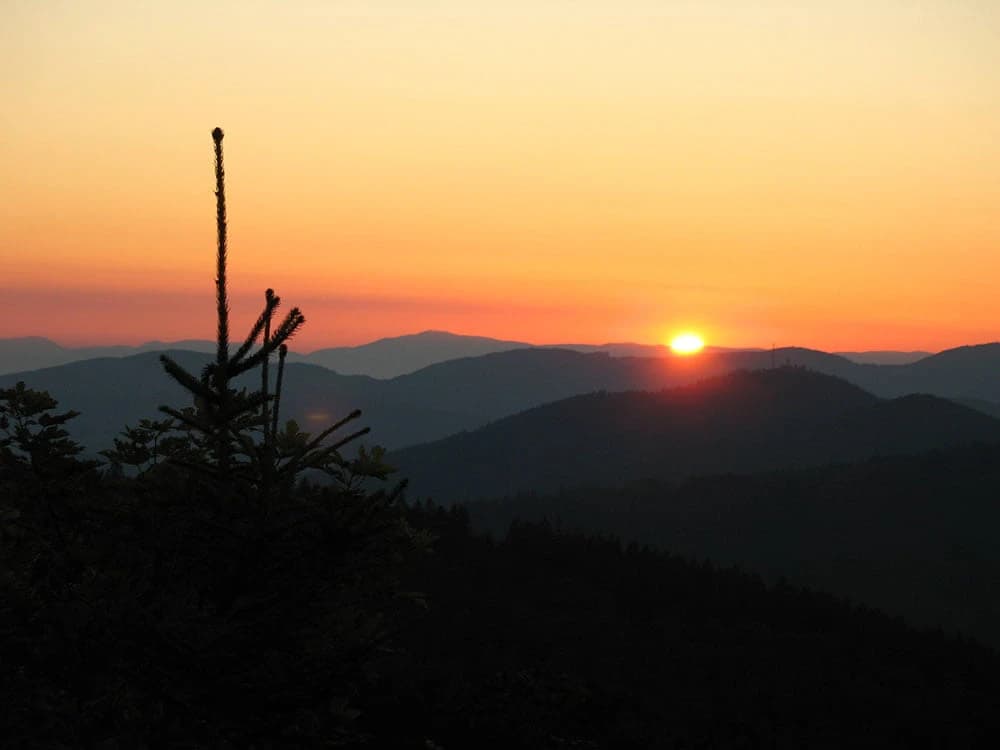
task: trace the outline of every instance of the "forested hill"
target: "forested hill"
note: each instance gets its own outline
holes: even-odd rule
[[[837,593],[907,618],[911,623],[959,630],[1000,647],[1000,546],[996,543],[1000,521],[1000,445],[993,444],[908,456],[883,457],[858,463],[762,474],[701,477],[678,484],[633,481],[615,489],[583,488],[556,494],[528,494],[465,505],[474,526],[502,536],[514,519],[537,520],[547,518],[565,528],[647,543],[686,557],[740,565],[774,580],[784,576],[795,583]]]
[[[413,521],[439,538],[434,553],[412,564],[405,582],[428,593],[426,615],[401,630],[402,653],[391,658],[382,680],[396,700],[384,702],[385,711],[362,717],[391,747],[421,747],[412,736],[431,738],[426,747],[455,748],[719,748],[972,748],[1000,734],[998,655],[975,644],[914,631],[883,614],[787,584],[767,588],[755,577],[599,537],[554,532],[549,524],[514,523],[504,541],[494,543],[467,533],[462,510],[431,513],[418,509]]]
[[[548,404],[444,440],[395,452],[391,459],[410,480],[413,494],[443,501],[471,500],[526,491],[542,492],[587,485],[617,486],[628,480],[651,478],[673,480],[700,474],[761,471],[857,460],[877,455],[910,453],[979,441],[1000,441],[1000,421],[952,402],[929,396],[912,396],[891,400],[881,400],[842,380],[799,368],[788,368],[736,373],[692,385],[658,392],[596,393]]]

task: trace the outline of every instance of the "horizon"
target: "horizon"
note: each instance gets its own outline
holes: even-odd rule
[[[322,5],[300,1],[204,7],[187,1],[146,7],[113,1],[99,15],[82,6],[16,3],[6,6],[0,40],[8,113],[2,150],[11,176],[0,188],[9,218],[0,229],[0,337],[38,333],[76,345],[139,340],[150,329],[166,340],[206,337],[213,274],[211,127],[226,128],[234,321],[252,321],[268,286],[307,315],[302,348],[357,344],[415,329],[460,329],[499,339],[560,342],[665,341],[679,330],[697,330],[708,344],[792,342],[821,350],[939,350],[1000,337],[1000,296],[993,268],[1000,227],[992,218],[1000,196],[1000,151],[989,134],[1000,131],[1000,8],[964,0],[938,7],[909,7],[896,1],[747,5],[733,0],[663,5],[645,0],[491,4],[453,0],[373,7],[353,1]]]
[[[307,347],[297,346],[295,340],[288,346],[290,351],[304,356],[327,349],[356,348],[385,341],[413,338],[429,334],[440,334],[460,338],[474,338],[521,344],[531,347],[585,346],[589,347],[618,346],[637,346],[660,347],[670,353],[670,341],[645,342],[633,340],[611,341],[532,341],[439,329],[426,329],[417,331],[387,335],[354,343],[331,343]],[[834,354],[852,353],[861,354],[937,354],[954,349],[987,346],[1000,343],[998,340],[969,342],[939,350],[923,349],[858,348],[826,349],[797,343],[777,344],[770,346],[752,344],[744,345],[704,341],[704,351],[710,353],[714,350],[753,351],[764,351],[790,349],[803,349]],[[92,341],[73,342],[38,333],[27,333],[19,336],[0,336],[0,341],[31,339],[45,340],[67,350],[80,349],[126,347],[132,348],[156,344],[171,345],[189,342],[214,343],[210,338],[187,337],[176,339],[168,339],[156,336],[142,337],[129,341],[116,340],[96,343]]]

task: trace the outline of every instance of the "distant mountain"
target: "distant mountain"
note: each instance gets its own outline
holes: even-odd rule
[[[441,363],[387,381],[359,375],[344,375],[316,365],[296,361],[287,365],[282,412],[311,431],[358,407],[363,411],[365,424],[372,427],[372,440],[391,448],[435,440],[547,402],[600,389],[625,390],[662,388],[684,372],[672,373],[660,360],[637,358],[630,359],[552,349],[522,349]],[[106,448],[126,423],[132,424],[142,417],[156,416],[159,404],[186,404],[187,395],[164,374],[156,351],[136,355],[87,360],[31,371],[0,375],[0,387],[7,387],[22,379],[29,387],[49,391],[63,406],[83,413],[70,426],[71,433],[91,450]],[[196,370],[209,360],[208,354],[172,350],[171,355],[186,367]]]
[[[550,402],[596,391],[657,391],[744,369],[770,368],[771,363],[796,365],[845,379],[881,397],[896,397],[917,391],[952,398],[1000,403],[999,344],[941,353],[911,365],[859,365],[841,357],[806,349],[707,352],[695,357],[615,357],[605,353],[585,353],[556,349],[519,349],[438,363],[413,373],[386,380],[343,374],[295,360],[288,365],[287,414],[303,422],[306,430],[320,426],[322,414],[334,415],[360,407],[373,430],[373,440],[392,449],[438,439]],[[0,387],[23,379],[31,387],[48,389],[64,406],[83,412],[79,425],[89,425],[87,444],[95,449],[106,448],[125,422],[156,414],[163,388],[172,387],[160,368],[155,351],[143,354],[70,363],[53,368],[0,375]],[[177,356],[201,363],[208,355],[188,351]]]
[[[171,349],[204,352],[214,352],[215,342],[198,340],[186,340],[175,342],[152,341],[136,346],[119,345],[86,347],[63,347],[46,338],[40,337],[22,337],[16,338],[0,339],[0,374],[33,370],[57,366],[73,362],[106,357],[124,357],[150,351],[159,351]]]
[[[740,372],[661,392],[594,393],[547,404],[493,423],[472,432],[397,451],[390,459],[410,481],[414,496],[429,496],[439,501],[472,500],[530,491],[543,492],[588,485],[614,486],[630,479],[677,480],[694,475],[773,470],[864,459],[874,455],[902,454],[978,441],[1000,441],[1000,421],[949,401],[931,396],[912,396],[891,400],[882,400],[840,379],[798,368],[787,367],[770,370]]]
[[[650,345],[627,342],[599,344],[552,344],[538,345],[520,341],[504,340],[429,330],[420,333],[387,338],[359,346],[322,349],[300,356],[300,361],[323,366],[343,374],[362,374],[381,379],[389,379],[416,372],[424,368],[458,359],[472,358],[520,349],[558,349],[590,354],[601,353],[614,357],[670,357],[672,352],[666,345]],[[708,346],[705,352],[749,351]]]
[[[843,378],[876,395],[889,398],[915,393],[926,393],[952,399],[976,399],[1000,403],[1000,343],[988,343],[943,351],[909,364],[892,365],[858,364],[844,357],[807,349],[787,348],[764,352],[742,351],[703,354],[689,359],[698,361],[702,376],[724,373],[738,369],[759,369],[784,364],[801,365],[823,373]]]
[[[387,338],[357,346],[319,349],[308,354],[289,352],[289,361],[319,365],[343,374],[359,374],[388,380],[445,361],[525,348],[565,349],[586,353],[605,353],[615,357],[664,357],[672,354],[667,346],[632,343],[534,345],[526,342],[504,340],[429,330],[420,333]],[[151,351],[184,350],[208,353],[215,351],[215,343],[207,340],[187,340],[171,342],[151,341],[137,346],[63,347],[48,339],[37,337],[0,339],[0,374],[38,369],[89,359],[105,357],[122,357]],[[742,351],[709,346],[705,352]]]
[[[321,349],[304,356],[304,361],[331,369],[343,374],[363,374],[378,378],[386,379],[409,373],[440,362],[465,357],[474,357],[496,352],[531,347],[528,343],[472,336],[463,336],[441,331],[428,330],[421,333],[381,339],[370,343],[358,346]]]
[[[933,355],[931,352],[919,351],[864,351],[862,352],[835,352],[839,356],[860,364],[891,365],[901,365],[910,364]]]
[[[924,392],[950,395],[955,397],[1000,401],[1000,343],[990,343],[946,350],[906,366],[877,368],[885,377],[885,383],[898,392]]]
[[[163,372],[157,351],[127,357],[94,359],[23,373],[0,375],[0,387],[9,387],[20,379],[33,389],[49,391],[60,403],[60,407],[81,412],[68,426],[69,432],[92,452],[111,446],[113,439],[127,423],[133,425],[142,417],[158,417],[158,405],[185,406],[191,404],[188,394]],[[390,447],[434,439],[446,434],[482,424],[481,418],[453,412],[446,404],[424,406],[395,402],[385,389],[384,382],[363,376],[344,376],[315,365],[293,363],[286,366],[282,418],[294,418],[307,432],[322,429],[357,407],[364,411],[363,424],[372,427],[374,441]],[[196,372],[211,359],[209,355],[183,351],[170,351],[170,355],[183,366]],[[249,387],[259,387],[258,381],[249,379],[242,381]]]

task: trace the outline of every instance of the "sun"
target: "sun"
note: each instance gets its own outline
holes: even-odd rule
[[[670,347],[675,354],[684,355],[691,355],[697,353],[703,349],[704,345],[704,341],[698,334],[691,332],[685,332],[675,336],[670,342]]]

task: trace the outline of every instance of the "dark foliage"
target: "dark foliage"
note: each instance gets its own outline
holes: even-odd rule
[[[425,544],[403,519],[396,498],[386,494],[334,489],[304,490],[264,512],[229,498],[161,489],[146,482],[115,483],[83,490],[73,486],[44,490],[58,518],[50,518],[36,489],[5,483],[0,489],[0,662],[3,667],[0,732],[6,747],[316,747],[337,739],[356,741],[355,697],[374,678],[376,658],[399,623],[398,613],[408,607],[397,580],[401,563]]]
[[[703,747],[908,747],[929,742],[937,747],[975,747],[1000,730],[1000,661],[995,653],[969,642],[914,631],[886,616],[784,584],[769,589],[757,578],[602,538],[556,533],[546,524],[515,523],[502,544],[470,533],[464,511],[417,508],[405,515],[389,496],[307,489],[263,518],[222,498],[161,492],[132,480],[82,492],[65,486],[54,499],[69,537],[61,541],[32,492],[4,484],[0,507],[0,664],[0,734],[11,747],[328,747],[332,746],[588,748]],[[437,537],[432,555],[423,551],[428,533]]]
[[[61,413],[53,413],[59,403],[47,392],[27,388],[24,382],[18,382],[14,387],[0,390],[0,479],[32,478],[37,482],[55,481],[89,471],[97,466],[94,462],[82,460],[79,456],[84,448],[71,439],[65,425],[80,414],[72,410]]]
[[[439,537],[434,553],[411,570],[411,581],[428,593],[428,614],[401,640],[408,650],[385,669],[390,682],[370,699],[367,717],[388,747],[709,748],[975,747],[1000,733],[1000,660],[995,652],[965,641],[915,632],[896,619],[783,583],[769,589],[758,578],[603,538],[554,532],[548,524],[514,523],[505,541],[498,543],[469,533],[464,511],[417,508],[412,523],[430,528]]]

